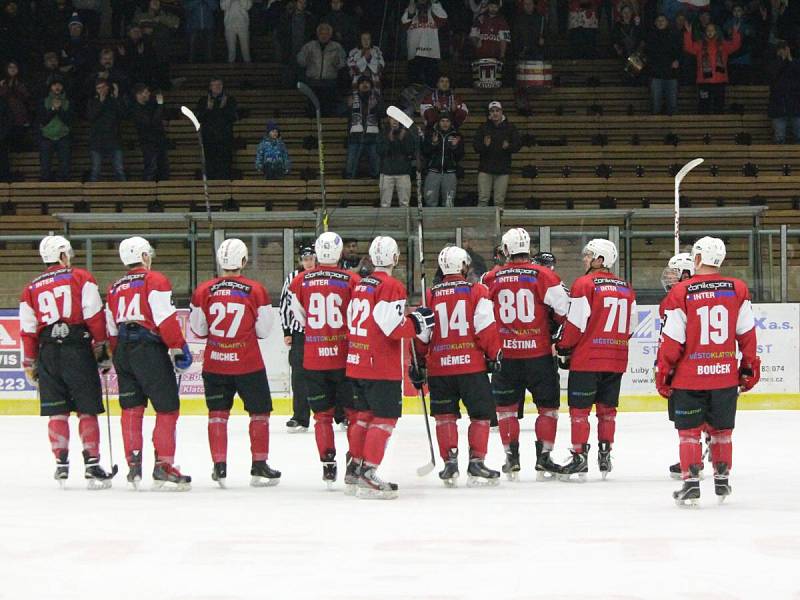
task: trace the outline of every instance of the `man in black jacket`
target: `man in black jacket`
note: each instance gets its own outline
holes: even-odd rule
[[[651,31],[646,40],[645,47],[647,62],[651,78],[650,85],[653,115],[659,115],[662,111],[662,106],[665,106],[667,115],[674,115],[677,109],[678,79],[682,47],[681,40],[670,27],[666,16],[660,14],[655,20],[655,28]]]
[[[237,105],[235,98],[226,94],[221,79],[215,78],[210,81],[208,94],[199,100],[195,112],[202,126],[201,130],[206,160],[206,172],[208,179],[230,180],[232,167],[234,136],[233,125],[238,120]]]
[[[379,135],[377,149],[381,162],[379,182],[381,207],[390,207],[396,189],[400,207],[409,207],[411,191],[411,179],[410,174],[413,168],[419,141],[419,136],[416,129],[408,130],[400,126],[399,122],[390,117],[388,121],[390,125]]]
[[[168,146],[164,126],[163,96],[160,92],[156,94],[155,100],[152,99],[150,90],[145,84],[138,84],[134,89],[134,101],[131,111],[131,118],[137,131],[143,157],[143,181],[164,181],[169,179],[169,164],[167,152]]]
[[[123,102],[119,97],[119,87],[115,82],[111,88],[106,78],[97,78],[95,85],[95,95],[89,99],[87,107],[87,119],[90,125],[89,140],[89,147],[91,158],[91,170],[89,181],[98,181],[101,173],[103,159],[111,158],[114,177],[116,181],[126,181],[119,129],[125,114]]]
[[[503,208],[504,204],[511,170],[512,155],[521,149],[521,139],[516,127],[507,120],[503,113],[502,104],[498,101],[491,101],[488,107],[488,119],[476,131],[473,141],[473,148],[479,154],[478,179],[478,206],[488,206],[489,200],[493,197],[495,206]]]
[[[428,172],[425,180],[424,191],[424,206],[430,207],[442,205],[449,208],[453,207],[457,189],[457,174],[458,162],[464,157],[464,147],[463,138],[453,127],[449,112],[442,112],[436,125],[426,136],[423,145],[423,151],[427,158]]]
[[[777,47],[775,59],[768,66],[768,72],[770,83],[770,92],[768,108],[768,115],[773,122],[774,139],[776,144],[783,144],[786,140],[787,125],[791,124],[792,132],[796,143],[800,143],[800,63],[794,58],[790,46],[785,42],[780,42]]]

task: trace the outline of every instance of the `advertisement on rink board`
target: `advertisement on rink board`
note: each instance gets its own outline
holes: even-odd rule
[[[796,406],[800,391],[800,304],[756,304],[754,309],[762,368],[761,381],[756,389],[756,393],[792,398],[791,406]],[[623,379],[621,410],[626,408],[625,396],[631,400],[627,408],[636,409],[633,399],[656,398],[653,369],[657,348],[660,325],[657,306],[644,305],[637,308],[636,327],[631,340],[628,369]],[[36,400],[36,389],[27,384],[22,368],[22,347],[17,309],[0,310],[0,414],[17,412],[13,406],[14,402]],[[290,372],[288,364],[288,348],[284,345],[281,327],[275,326],[267,339],[259,341],[273,398],[290,397]],[[185,398],[203,398],[203,384],[201,375],[204,341],[193,335],[188,325],[188,309],[179,309],[178,314],[194,358],[194,364],[181,378],[181,395]],[[117,391],[116,377],[112,369],[109,375],[109,392],[113,397]],[[404,394],[414,397],[416,392],[407,380]],[[561,371],[561,388],[566,389],[568,373]],[[658,406],[651,403],[638,405],[640,409],[657,410]],[[764,407],[789,407],[776,401]],[[275,308],[276,323],[279,323],[278,309]]]

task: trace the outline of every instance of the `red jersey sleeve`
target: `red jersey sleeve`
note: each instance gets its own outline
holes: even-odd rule
[[[19,312],[21,335],[23,346],[24,360],[28,362],[35,360],[38,356],[38,341],[39,323],[32,298],[30,287],[26,286],[23,291],[20,301]]]
[[[494,307],[489,295],[488,289],[481,285],[474,285],[472,288],[473,304],[473,326],[479,347],[488,358],[495,359],[502,346],[495,320]]]
[[[95,278],[87,271],[80,269],[73,269],[80,288],[82,317],[95,343],[105,342],[108,337],[107,332],[105,311],[103,309],[103,304]]]
[[[757,357],[757,344],[755,320],[750,299],[749,291],[743,281],[737,280],[735,286],[737,297],[741,299],[736,325],[736,338],[739,349],[742,355],[741,363],[751,365]]]
[[[190,328],[195,335],[200,338],[208,338],[208,323],[204,309],[207,303],[208,289],[208,281],[197,287],[193,293],[190,302],[190,311],[189,322]]]
[[[185,341],[172,299],[172,287],[167,277],[160,273],[152,271],[148,274],[148,293],[147,300],[155,327],[158,333],[169,349],[179,349],[183,347]]]

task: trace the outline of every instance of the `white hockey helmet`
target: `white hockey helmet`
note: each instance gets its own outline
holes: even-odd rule
[[[155,255],[155,251],[145,238],[138,236],[123,239],[119,246],[119,255],[124,265],[130,265],[139,263],[143,263],[143,255],[147,253],[152,259]]]
[[[248,258],[248,249],[246,244],[241,240],[237,238],[231,238],[223,241],[217,250],[216,256],[218,265],[224,270],[238,270],[243,268]]]
[[[601,256],[603,257],[603,267],[610,268],[616,263],[618,256],[618,252],[614,243],[605,239],[591,239],[586,245],[583,250],[583,255],[590,255],[593,260]]]
[[[464,266],[469,266],[471,262],[469,255],[465,250],[457,246],[447,246],[439,252],[438,263],[444,275],[461,274]]]
[[[668,264],[664,269],[661,276],[661,282],[664,289],[668,291],[677,283],[681,280],[686,271],[690,276],[694,275],[694,264],[690,253],[679,253],[668,260]]]
[[[519,254],[530,254],[530,236],[526,230],[522,228],[512,228],[505,233],[502,238],[502,246],[504,254],[508,257]]]
[[[399,249],[397,243],[393,238],[386,236],[378,236],[372,242],[369,249],[369,255],[372,262],[375,267],[391,267],[396,265],[399,260]]]
[[[726,248],[724,243],[721,239],[705,236],[695,242],[692,248],[692,261],[698,254],[701,258],[701,264],[717,268],[721,266],[726,256]]]
[[[59,262],[62,253],[66,254],[70,257],[74,257],[74,252],[69,241],[62,236],[54,235],[49,235],[42,239],[39,246],[39,252],[43,262],[48,264]]]
[[[315,242],[314,247],[317,259],[321,264],[334,265],[339,262],[343,249],[343,240],[337,233],[328,231],[321,234]]]

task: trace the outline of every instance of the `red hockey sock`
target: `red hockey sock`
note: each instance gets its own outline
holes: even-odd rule
[[[617,408],[598,403],[596,406],[596,414],[598,421],[598,441],[613,444],[615,433],[615,421]]]
[[[588,442],[590,431],[590,427],[588,418],[592,408],[576,408],[570,407],[569,411],[571,422],[571,440],[574,452],[582,452],[584,444]]]
[[[265,461],[268,459],[269,447],[269,425],[270,413],[252,413],[250,417],[249,431],[250,437],[252,461]]]
[[[121,414],[121,425],[124,449],[127,460],[131,457],[132,452],[137,451],[141,454],[143,446],[143,434],[142,432],[145,407],[140,406],[132,408],[123,408]]]
[[[335,455],[335,447],[333,427],[333,423],[335,408],[330,408],[326,410],[314,413],[315,427],[315,437],[319,453],[320,459],[324,459],[327,452],[332,450]]]
[[[60,454],[65,451],[69,452],[69,440],[70,436],[69,425],[69,413],[50,416],[48,422],[48,435],[52,451],[58,461],[60,458]]]
[[[161,412],[156,414],[156,420],[152,438],[154,447],[158,462],[173,464],[175,459],[176,435],[176,425],[179,414],[179,410],[170,412]]]
[[[458,449],[458,439],[457,418],[455,414],[443,414],[435,416],[436,428],[436,437],[441,457],[446,461],[450,449],[454,448]]]
[[[503,446],[507,448],[511,442],[519,442],[520,428],[516,405],[510,405],[508,406],[500,406],[497,410],[498,427]]]
[[[712,463],[724,462],[730,470],[732,466],[732,429],[719,430],[708,427],[708,430],[711,436],[711,444],[710,448]]]
[[[542,443],[544,451],[550,451],[553,449],[557,430],[558,409],[552,408],[537,407],[538,415],[535,424],[535,433],[538,441]]]
[[[221,411],[209,411],[208,424],[208,438],[213,463],[226,462],[227,458],[228,432],[228,422],[230,411]]]
[[[350,425],[348,428],[348,435],[349,451],[352,458],[360,460],[363,459],[364,451],[364,445],[369,425],[373,417],[371,411],[357,411],[354,420],[350,421]]]
[[[689,466],[695,464],[702,464],[702,450],[700,438],[701,434],[701,427],[695,427],[697,428],[678,430],[680,443],[679,449],[682,477],[685,479],[689,477]]]
[[[79,414],[79,434],[81,439],[84,452],[90,457],[95,458],[99,458],[99,453],[100,433],[97,415]]]
[[[470,453],[470,458],[485,458],[487,452],[490,427],[490,420],[471,419],[468,431],[468,438]]]
[[[381,464],[390,437],[398,419],[378,417],[373,417],[368,429],[364,447],[364,462],[377,467]]]

